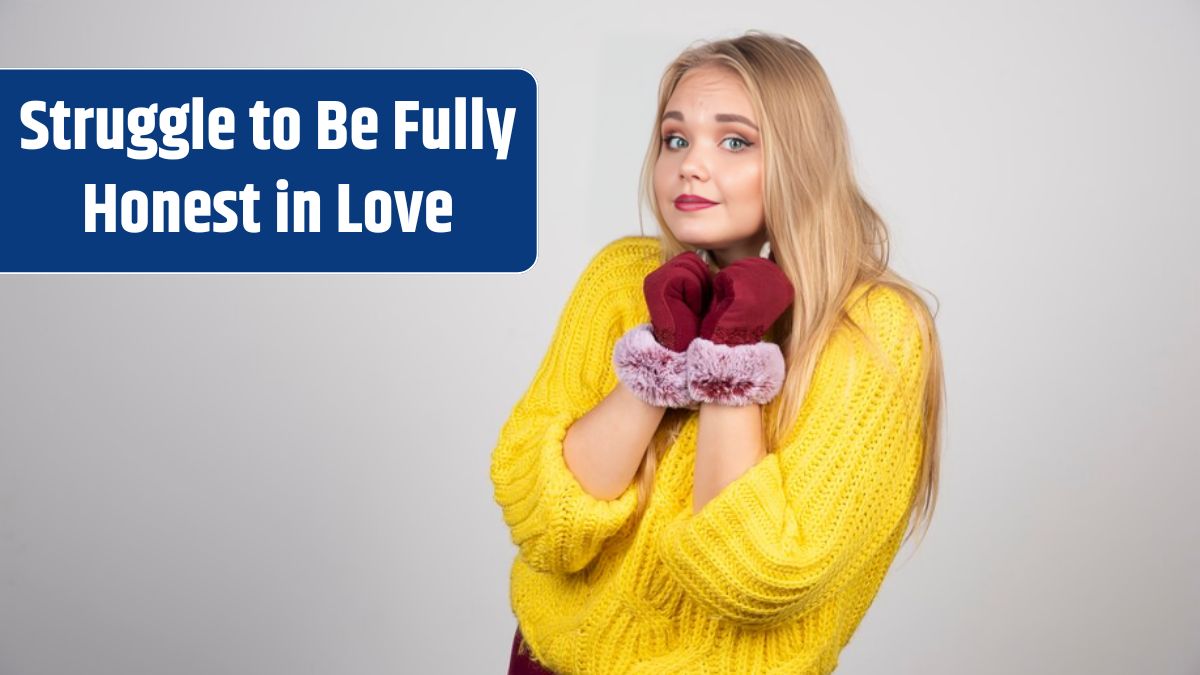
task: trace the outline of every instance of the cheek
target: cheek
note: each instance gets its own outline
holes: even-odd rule
[[[744,168],[744,170],[739,176],[739,181],[741,193],[749,199],[761,203],[762,191],[762,175],[761,168],[756,162]]]
[[[668,160],[660,159],[655,164],[653,176],[653,184],[656,200],[660,202],[668,198],[672,169]]]
[[[748,236],[754,232],[763,219],[760,191],[756,183],[749,175],[739,174],[736,179],[726,183],[722,193],[727,195],[729,205],[728,214],[728,225],[730,233],[736,236]],[[731,175],[730,179],[736,178]]]
[[[761,169],[756,165],[747,165],[735,169],[728,172],[724,190],[726,194],[738,202],[738,212],[750,215],[762,212],[762,205]]]

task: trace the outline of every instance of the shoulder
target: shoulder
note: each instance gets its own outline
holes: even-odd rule
[[[637,276],[639,282],[647,274],[659,265],[660,245],[658,238],[643,236],[624,236],[605,244],[591,259],[584,273],[601,274],[623,277]]]
[[[644,312],[643,286],[645,277],[659,266],[660,245],[656,237],[624,236],[609,242],[593,255],[575,282],[569,303],[573,318],[595,321],[598,314],[609,320],[626,323],[640,321],[639,315]]]
[[[609,242],[593,255],[576,282],[576,291],[605,295],[617,294],[626,295],[632,293],[640,295],[645,277],[659,266],[660,245],[656,237],[626,236]]]
[[[856,286],[849,295],[846,302],[847,312],[858,321],[869,322],[886,327],[897,328],[914,325],[917,321],[916,313],[905,296],[898,290],[887,284],[865,282]]]
[[[856,286],[847,299],[846,314],[861,331],[852,327],[846,332],[858,348],[869,350],[873,355],[886,357],[890,364],[910,374],[919,369],[925,343],[923,323],[920,316],[921,308],[913,303],[920,303],[919,298],[909,298],[908,294],[885,284],[873,283],[864,283]],[[875,347],[880,349],[883,353],[876,352]]]

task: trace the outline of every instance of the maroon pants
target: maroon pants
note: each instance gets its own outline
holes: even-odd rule
[[[545,668],[533,660],[526,645],[524,654],[519,651],[523,641],[519,625],[513,639],[508,675],[556,675],[551,671]]]

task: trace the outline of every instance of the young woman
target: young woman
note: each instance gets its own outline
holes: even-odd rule
[[[577,280],[535,378],[503,427],[490,463],[496,498],[519,551],[512,568],[510,596],[517,623],[509,673],[829,673],[872,602],[900,546],[923,517],[927,529],[937,492],[942,373],[934,321],[925,304],[888,265],[886,227],[855,185],[842,118],[824,71],[807,48],[788,38],[753,32],[688,49],[669,66],[661,82],[653,139],[643,172],[643,190],[662,231],[658,237],[623,237],[602,248]]]

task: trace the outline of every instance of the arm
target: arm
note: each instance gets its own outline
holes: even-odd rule
[[[658,543],[661,561],[690,597],[714,614],[741,625],[775,625],[814,608],[858,573],[860,567],[902,527],[919,466],[922,443],[920,420],[923,387],[922,344],[918,326],[901,298],[879,292],[871,302],[871,315],[882,319],[872,331],[891,364],[878,359],[864,340],[847,329],[836,330],[821,356],[795,428],[781,448],[763,458],[722,489],[696,513],[685,513],[660,531]]]
[[[649,405],[638,398],[622,383],[618,383],[611,393],[594,408],[571,425],[564,440],[564,456],[568,467],[587,492],[598,499],[615,499],[630,486],[649,443],[667,408]]]
[[[711,292],[711,281],[707,264],[694,252],[683,252],[643,277],[641,286],[651,320],[626,332],[614,347],[612,361],[619,383],[603,402],[571,426],[564,444],[564,455],[574,474],[593,496],[606,499],[616,496],[629,486],[667,407],[690,407],[695,403],[688,389],[686,350],[697,334],[702,314]]]
[[[614,243],[592,259],[570,294],[548,349],[532,381],[503,426],[492,454],[490,472],[496,501],[522,558],[531,566],[543,572],[572,573],[582,569],[597,556],[604,542],[618,532],[633,513],[637,500],[636,486],[623,477],[632,475],[640,459],[638,441],[655,414],[630,405],[621,392],[612,390],[615,382],[611,362],[612,349],[624,323],[633,323],[637,317],[624,315],[640,298],[640,284],[625,289],[630,273],[631,243]],[[594,492],[585,489],[565,460],[564,445],[569,430],[578,426],[571,434],[572,462]],[[636,419],[613,424],[615,417],[631,413]]]
[[[693,504],[694,512],[698,512],[727,485],[767,456],[762,431],[762,406],[755,404],[740,406],[727,406],[711,403],[701,403],[700,409],[694,473]]]

